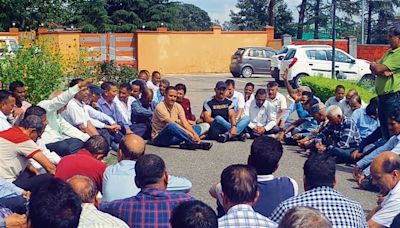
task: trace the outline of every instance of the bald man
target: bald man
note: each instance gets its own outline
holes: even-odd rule
[[[82,203],[82,210],[79,221],[78,228],[87,228],[91,227],[104,228],[110,227],[121,228],[127,228],[128,226],[125,222],[109,214],[100,211],[96,208],[98,204],[96,197],[98,191],[94,182],[88,177],[80,175],[76,175],[67,180],[67,181],[74,191],[78,194],[81,199]]]
[[[103,181],[103,188],[102,190],[103,196],[102,200],[108,202],[119,199],[123,199],[137,195],[140,190],[135,184],[134,179],[136,175],[135,170],[135,166],[137,159],[145,154],[145,141],[140,136],[133,134],[128,134],[121,140],[117,153],[118,159],[118,163],[110,166],[105,170]],[[185,178],[172,176],[169,176],[167,190],[172,191],[189,192],[192,186],[191,182]]]
[[[381,154],[374,159],[371,165],[371,175],[374,183],[375,183],[380,187],[381,194],[385,196],[383,201],[374,209],[370,212],[367,218],[368,222],[368,226],[371,228],[390,227],[396,215],[400,213],[400,157],[396,154],[389,151]]]

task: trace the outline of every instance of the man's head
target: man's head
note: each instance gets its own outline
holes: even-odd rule
[[[173,86],[168,86],[165,91],[164,101],[168,107],[169,106],[172,107],[175,103],[177,99],[177,91],[175,87]]]
[[[152,72],[152,81],[154,85],[158,85],[159,84],[161,80],[161,76],[160,72],[156,71]]]
[[[96,202],[96,196],[98,192],[96,185],[93,180],[86,176],[80,175],[75,175],[67,180],[67,182],[72,188],[79,196],[83,204],[84,203],[92,203],[92,204]]]
[[[314,96],[312,92],[307,91],[303,91],[301,94],[300,102],[305,106],[308,104],[308,100],[309,102],[312,98],[313,99]]]
[[[258,107],[262,107],[264,104],[267,98],[267,93],[265,89],[258,89],[255,96],[255,100],[256,104]]]
[[[38,116],[34,115],[30,115],[22,120],[19,125],[19,127],[23,128],[24,134],[25,134],[31,138],[35,143],[42,134],[44,132],[45,126],[42,121],[42,118]]]
[[[149,77],[150,76],[149,71],[145,70],[141,70],[138,75],[138,79],[140,79],[146,82],[148,81]]]
[[[16,106],[16,100],[14,96],[13,96],[11,92],[4,90],[0,90],[0,111],[4,113],[3,114],[7,116],[10,115],[15,108]]]
[[[168,182],[168,176],[165,164],[161,157],[153,154],[147,154],[140,157],[137,161],[135,165],[135,170],[136,174],[135,178],[135,182],[138,187],[142,189],[145,188],[157,188],[166,189]]]
[[[163,96],[165,96],[165,91],[168,86],[170,86],[170,82],[168,80],[164,79],[163,78],[160,82],[159,87],[160,94]]]
[[[317,99],[313,98],[306,103],[308,104],[303,106],[306,107],[310,107],[305,109],[312,115],[315,120],[319,123],[326,121],[327,116],[326,109],[325,105],[321,102],[320,103]]]
[[[232,98],[234,94],[235,88],[235,81],[231,79],[227,79],[225,82],[226,86],[226,97],[228,98]]]
[[[279,165],[279,162],[281,158],[283,153],[283,149],[282,145],[279,141],[267,136],[263,136],[255,139],[251,146],[251,150],[250,154],[248,158],[248,164],[253,167],[254,167],[258,175],[269,175],[274,173],[277,169]]]
[[[52,227],[57,228],[64,228],[77,227],[79,223],[79,220],[82,209],[81,205],[81,201],[79,197],[67,183],[59,179],[53,179],[47,184],[40,187],[34,191],[32,191],[29,204],[29,210],[28,221],[32,228]]]
[[[215,97],[216,99],[221,101],[225,99],[226,97],[226,91],[227,87],[225,82],[221,81],[218,81],[216,84],[215,88],[214,90],[216,94],[215,93]]]
[[[141,98],[140,99],[143,105],[147,106],[148,105],[152,102],[153,98],[153,90],[149,89],[146,89],[142,94]]]
[[[274,81],[270,81],[272,82],[268,82],[267,86],[267,90],[269,99],[274,100],[276,98],[278,91],[278,84]]]
[[[97,102],[100,98],[104,91],[98,86],[93,84],[91,84],[88,86],[89,92],[89,103],[97,103]]]
[[[358,95],[358,92],[354,89],[349,89],[346,95],[346,103],[349,104],[351,99],[354,95]]]
[[[36,105],[32,105],[26,110],[24,114],[24,118],[26,118],[31,115],[35,115],[40,117],[42,121],[43,125],[45,125],[45,127],[48,123],[46,112],[46,110],[41,107]]]
[[[142,80],[136,80],[132,82],[131,89],[131,95],[137,99],[138,99],[143,92],[144,92],[145,88],[145,82]]]
[[[118,155],[118,159],[119,161],[124,160],[136,160],[140,157],[145,153],[145,142],[140,136],[133,134],[129,134],[125,136],[124,137],[119,144]]]
[[[9,87],[9,91],[13,93],[16,98],[21,101],[24,101],[26,98],[26,88],[22,81],[15,81],[11,83],[10,83]]]
[[[378,97],[375,97],[371,99],[365,110],[366,111],[366,115],[370,116],[371,118],[376,119],[378,118]]]
[[[303,183],[304,181],[304,188],[306,191],[317,187],[326,186],[333,187],[336,183],[335,175],[336,169],[336,164],[334,158],[326,154],[321,154],[317,153],[310,156],[306,161],[303,168],[304,172]]]
[[[187,91],[186,85],[181,83],[177,83],[179,84],[175,85],[175,87],[177,90],[177,101],[180,102],[182,101],[186,94],[186,89]]]
[[[343,115],[343,113],[340,107],[336,105],[333,105],[329,107],[327,111],[327,117],[332,124],[336,125],[340,125],[342,121]]]
[[[350,106],[353,111],[357,109],[361,108],[361,97],[359,95],[355,95],[351,97],[349,103]]]
[[[183,202],[173,209],[170,221],[172,228],[218,228],[218,222],[217,217],[213,209],[201,201],[196,200],[192,201]]]
[[[400,109],[395,109],[397,110],[393,111],[388,119],[388,127],[389,131],[395,135],[399,135],[400,133]]]
[[[395,50],[396,49],[399,47],[400,47],[400,25],[398,22],[391,27],[389,31],[388,38],[391,49]]]
[[[101,89],[105,90],[104,91],[103,93],[103,97],[108,103],[112,103],[113,99],[114,99],[118,92],[118,89],[115,83],[108,81],[101,84]]]
[[[87,101],[91,99],[89,97],[90,93],[90,92],[88,88],[82,88],[74,97],[74,98],[81,102],[89,102]],[[83,79],[81,78],[77,78],[70,81],[69,87],[73,87],[79,83],[83,81]]]
[[[335,100],[338,102],[344,98],[345,96],[345,87],[342,85],[337,85],[335,91]]]
[[[90,152],[96,159],[100,160],[105,157],[107,156],[109,150],[109,146],[106,140],[103,136],[99,135],[95,136],[93,136],[88,139],[85,143],[83,148]]]
[[[119,90],[119,100],[124,101],[122,102],[127,102],[130,95],[131,95],[132,89],[130,84],[128,83],[124,83],[120,85]]]
[[[316,209],[309,207],[295,207],[288,210],[282,219],[280,224],[279,224],[278,228],[331,228],[332,226],[330,222],[321,212]]]
[[[254,92],[255,85],[253,83],[249,82],[247,83],[246,84],[244,90],[244,92],[245,96],[250,97]]]
[[[381,192],[385,194],[392,190],[397,184],[400,180],[400,157],[396,154],[392,152],[388,151],[380,154],[375,158],[371,164],[371,176],[374,183],[379,186]]]
[[[224,169],[221,175],[221,180],[223,205],[225,211],[227,211],[233,206],[240,204],[246,204],[253,205],[257,200],[259,195],[258,191],[257,178],[257,174],[254,168],[250,166],[246,165],[241,165],[237,164],[235,165],[231,165]]]

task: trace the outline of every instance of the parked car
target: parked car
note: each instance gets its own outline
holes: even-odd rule
[[[280,70],[281,62],[284,58],[287,53],[291,48],[295,47],[295,45],[286,45],[288,46],[283,46],[275,55],[271,57],[271,75],[279,85],[283,85],[283,81],[279,80],[279,74]]]
[[[244,47],[242,48],[238,48],[236,52],[232,56],[231,58],[230,71],[234,77],[242,76],[246,78],[250,77],[254,74],[263,74],[270,73],[271,61],[271,57],[276,54],[276,51],[271,48],[265,47]]]
[[[328,45],[301,45],[290,48],[282,63],[279,76],[279,80],[282,80],[282,76],[285,69],[288,69],[288,79],[293,85],[295,88],[301,86],[302,78],[308,76],[316,76],[331,77],[332,67],[332,47]],[[370,62],[362,59],[356,59],[347,53],[340,49],[336,49],[335,54],[335,66],[337,79],[340,79],[356,81],[367,81],[375,79],[370,70]]]
[[[4,59],[6,57],[4,56],[10,55],[12,56],[16,54],[18,50],[18,45],[16,40],[12,38],[8,38],[0,37],[0,59]]]

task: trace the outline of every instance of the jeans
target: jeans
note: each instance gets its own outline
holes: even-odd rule
[[[0,205],[1,205],[11,210],[12,212],[20,214],[25,214],[26,212],[26,206],[28,202],[23,196],[15,196],[13,197],[0,199]]]
[[[39,175],[35,175],[26,169],[21,173],[20,173],[16,180],[13,183],[17,186],[25,190],[32,191],[46,184],[51,181],[54,178],[52,174],[47,173]]]
[[[336,157],[336,163],[354,163],[354,161],[351,157],[351,153],[357,148],[349,148],[343,149],[335,146],[327,151],[327,153],[335,157]]]
[[[74,153],[81,149],[83,147],[84,143],[84,142],[76,138],[69,138],[64,140],[52,143],[46,144],[46,147],[51,151],[52,151],[56,152],[59,156],[63,157]]]
[[[192,187],[192,182],[187,179],[183,177],[178,177],[169,175],[168,178],[167,191],[173,191],[178,192],[189,193]]]
[[[210,127],[208,134],[208,138],[211,139],[216,139],[220,133],[221,134],[228,132],[232,127],[230,123],[220,116],[216,116]],[[246,116],[240,119],[237,123],[237,135],[241,134],[248,125],[250,122],[250,118]]]
[[[389,139],[390,135],[388,127],[388,123],[387,121],[394,111],[400,107],[398,103],[400,98],[400,92],[395,92],[397,93],[386,94],[388,95],[379,96],[378,108],[378,112],[381,130],[382,130],[382,135],[385,139]]]
[[[156,146],[167,147],[171,145],[178,145],[182,142],[192,142],[192,138],[176,123],[168,123],[159,133],[157,137],[154,139],[154,143]],[[197,125],[193,125],[192,127],[195,132],[199,135],[201,133],[201,129],[202,128]]]
[[[273,128],[268,131],[266,131],[261,135],[255,132],[249,127],[248,126],[245,130],[246,133],[249,133],[251,138],[256,138],[261,136],[264,135],[276,134],[279,133],[280,129],[278,126],[274,126]]]

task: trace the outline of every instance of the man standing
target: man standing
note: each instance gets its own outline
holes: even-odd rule
[[[151,137],[155,145],[158,146],[167,147],[171,145],[179,145],[183,149],[201,149],[208,150],[212,147],[212,143],[201,142],[199,135],[201,131],[201,127],[197,125],[191,126],[186,119],[184,110],[180,104],[176,103],[177,95],[176,87],[170,86],[166,88],[165,94],[166,95],[164,100],[159,104],[157,106],[154,112],[152,120],[152,130]]]
[[[233,102],[226,98],[226,92],[227,86],[225,82],[219,80],[215,87],[215,96],[205,101],[203,105],[203,109],[204,121],[211,125],[208,134],[208,139],[215,139],[219,142],[224,143],[230,139],[234,138],[242,133],[249,123],[249,118],[242,119],[237,123],[236,115]]]
[[[8,129],[12,127],[10,123],[7,119],[7,115],[8,116],[12,113],[16,106],[16,100],[14,96],[8,91],[4,90],[0,90],[0,131],[3,131]]]
[[[172,192],[166,191],[168,180],[168,175],[164,161],[159,156],[151,154],[140,156],[135,165],[135,170],[136,174],[135,179],[136,184],[141,190],[138,195],[128,198],[113,201],[109,203],[102,203],[100,207],[101,210],[119,218],[123,220],[131,227],[147,227],[170,228],[170,219],[172,211],[179,203],[192,200],[192,197],[184,193]]]
[[[371,68],[371,72],[377,76],[375,83],[376,91],[379,97],[378,113],[383,137],[389,139],[390,135],[389,131],[387,127],[387,120],[390,115],[395,107],[398,103],[400,98],[400,33],[400,24],[398,23],[391,28],[390,28],[388,37],[390,46],[390,49],[383,57],[378,63],[371,63],[370,70]]]
[[[384,152],[374,159],[371,166],[371,173],[373,181],[379,186],[381,192],[384,196],[384,200],[374,209],[369,213],[368,217],[368,224],[370,228],[374,228],[389,227],[392,223],[394,219],[400,212],[400,157],[396,154],[392,152]]]

